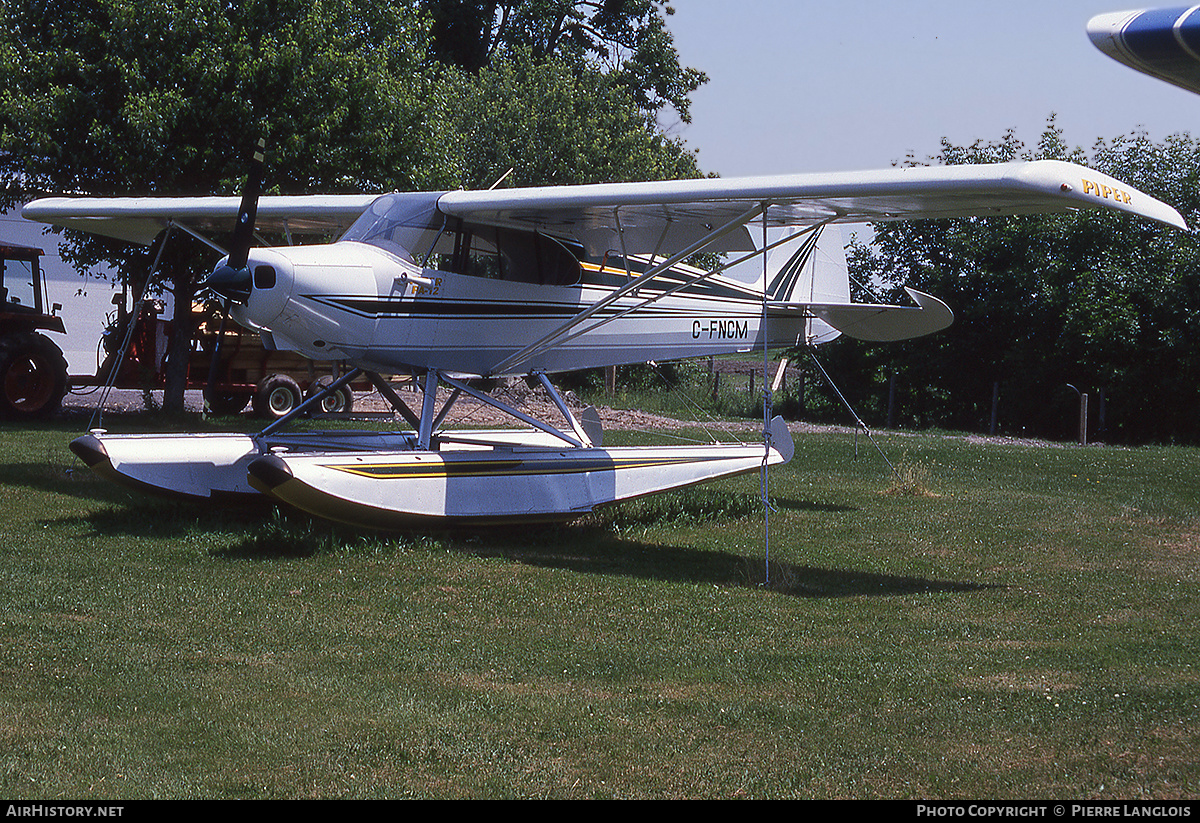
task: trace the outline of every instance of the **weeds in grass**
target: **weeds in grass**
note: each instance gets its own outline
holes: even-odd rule
[[[882,492],[886,495],[892,495],[935,498],[941,496],[930,490],[928,485],[929,475],[929,468],[923,463],[905,458],[896,464],[890,483]]]

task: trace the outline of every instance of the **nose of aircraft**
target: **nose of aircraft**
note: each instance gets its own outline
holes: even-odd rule
[[[235,303],[244,304],[249,298],[253,284],[253,280],[249,263],[241,267],[233,265],[228,257],[221,261],[207,277],[199,284],[202,289],[208,289],[220,297]]]

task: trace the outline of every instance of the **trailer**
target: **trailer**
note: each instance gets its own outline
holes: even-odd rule
[[[257,333],[223,320],[221,313],[214,305],[197,304],[192,307],[195,332],[187,363],[186,388],[203,391],[207,411],[218,416],[238,415],[249,405],[257,417],[279,419],[340,375],[344,369],[342,362],[315,362],[293,352],[268,350]],[[144,300],[137,315],[124,309],[128,299],[122,294],[113,298],[117,311],[103,334],[103,359],[95,375],[71,375],[67,381],[70,387],[111,385],[118,388],[163,390],[168,366],[168,342],[172,333],[172,321],[164,318],[161,301]],[[350,413],[353,408],[353,390],[368,390],[371,384],[362,380],[326,397],[319,406],[318,413]]]

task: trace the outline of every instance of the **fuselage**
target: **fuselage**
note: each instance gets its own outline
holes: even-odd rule
[[[391,373],[412,369],[434,369],[458,374],[496,376],[507,373],[557,372],[654,360],[667,360],[747,350],[763,347],[763,295],[736,281],[715,277],[689,284],[701,272],[684,268],[672,269],[588,318],[548,350],[506,368],[504,360],[545,336],[642,274],[627,268],[625,262],[575,260],[567,282],[530,282],[527,273],[516,279],[420,266],[411,259],[367,242],[343,241],[331,244],[254,250],[248,262],[254,284],[248,299],[233,311],[236,320],[261,332],[270,346],[296,351],[314,359],[344,359],[372,371]],[[770,321],[768,347],[793,346],[804,332],[805,320],[797,318]]]

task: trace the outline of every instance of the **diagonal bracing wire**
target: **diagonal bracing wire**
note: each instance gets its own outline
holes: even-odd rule
[[[809,353],[814,363],[825,379],[854,419],[859,427],[863,430],[867,437],[872,443],[884,461],[895,476],[899,478],[899,473],[883,451],[870,430],[864,423],[822,366],[811,347]]]

